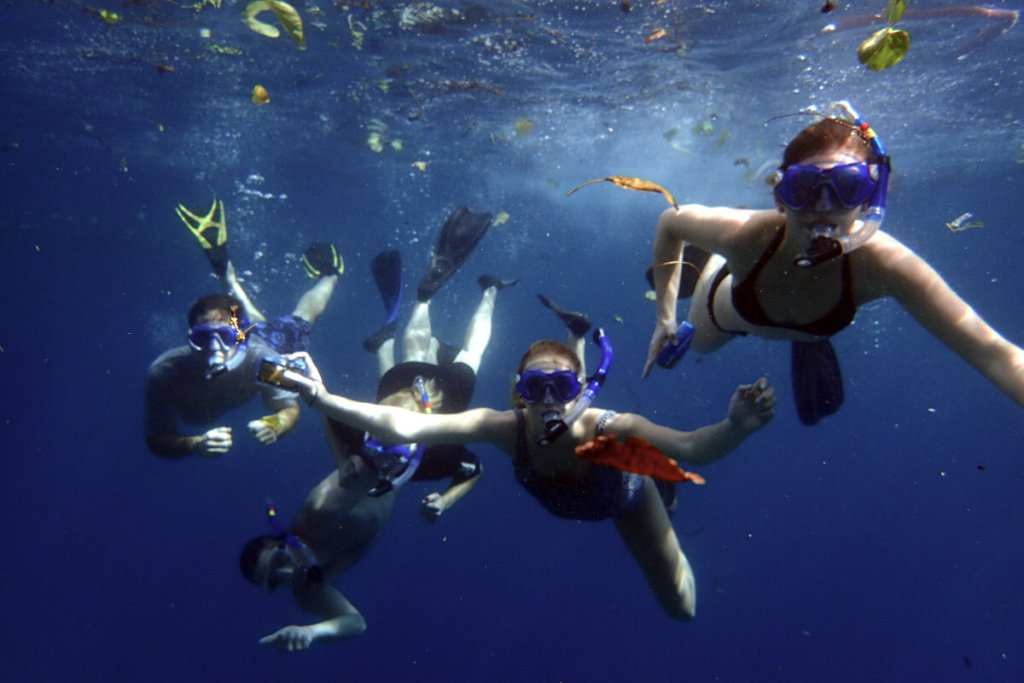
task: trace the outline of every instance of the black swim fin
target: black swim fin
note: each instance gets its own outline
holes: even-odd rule
[[[710,258],[711,253],[691,244],[684,247],[683,256],[683,265],[677,299],[691,298],[705,266]],[[646,279],[650,288],[654,290],[653,267],[648,267],[645,272]]]
[[[492,216],[488,213],[477,213],[464,206],[460,206],[448,216],[442,228],[432,254],[430,267],[420,283],[417,292],[417,300],[421,302],[428,301],[436,292],[456,271],[467,259],[486,232],[490,225]]]
[[[592,328],[592,323],[587,315],[581,312],[573,311],[566,309],[552,301],[543,295],[537,294],[538,297],[543,305],[553,311],[574,336],[582,338]]]
[[[810,426],[815,424],[823,418],[836,413],[844,401],[843,381],[837,357],[829,339],[814,342],[792,342],[792,384],[798,415],[802,424]]]
[[[402,288],[402,268],[400,252],[396,250],[380,252],[371,263],[371,269],[377,286],[385,306],[386,316],[385,324],[393,322],[397,318],[401,304]]]

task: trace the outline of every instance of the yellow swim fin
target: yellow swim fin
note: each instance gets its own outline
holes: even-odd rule
[[[216,274],[220,277],[224,276],[228,261],[227,246],[226,248],[227,233],[223,202],[215,199],[210,209],[205,215],[201,216],[194,213],[182,204],[177,204],[176,213],[203,248]]]

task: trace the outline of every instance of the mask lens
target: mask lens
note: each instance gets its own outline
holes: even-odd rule
[[[852,208],[866,201],[874,189],[876,182],[871,178],[868,164],[861,162],[836,167],[827,171],[828,175],[841,203],[848,208]]]
[[[780,199],[792,208],[800,209],[807,205],[814,197],[820,183],[821,172],[817,167],[795,165],[785,170],[782,180],[779,184],[778,188]]]

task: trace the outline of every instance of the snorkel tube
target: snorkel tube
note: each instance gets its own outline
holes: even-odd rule
[[[377,497],[400,487],[412,477],[420,465],[426,449],[424,444],[417,444],[413,450],[406,445],[392,446],[385,446],[373,437],[365,436],[364,441],[364,448],[369,448],[378,454],[378,458],[363,452],[363,456],[371,461],[371,465],[379,471],[380,479],[375,487],[367,493],[372,497]],[[425,414],[431,414],[431,406],[425,380],[422,376],[417,375],[412,384],[412,389],[417,393]],[[387,467],[386,457],[393,458],[398,465],[404,467],[398,476],[391,478],[390,472],[381,472],[378,468]]]
[[[323,583],[323,574],[315,556],[305,544],[281,525],[276,516],[276,510],[272,501],[268,498],[266,504],[266,513],[268,522],[274,534],[284,542],[289,554],[302,571],[306,579],[315,583]]]
[[[876,186],[869,200],[868,208],[859,228],[841,236],[835,236],[832,230],[813,236],[810,248],[794,260],[794,264],[799,267],[810,267],[857,249],[865,243],[877,232],[885,217],[888,182],[891,169],[891,163],[884,144],[870,125],[864,121],[848,101],[844,100],[833,104],[833,107],[841,110],[852,120],[862,138],[869,142],[874,156],[873,163],[877,170]]]
[[[613,350],[611,344],[602,328],[597,328],[593,335],[593,340],[601,347],[602,355],[599,367],[589,380],[587,385],[578,398],[576,404],[570,412],[563,416],[546,420],[544,433],[537,442],[539,446],[549,446],[568,430],[569,426],[577,420],[590,406],[604,382],[613,359]]]

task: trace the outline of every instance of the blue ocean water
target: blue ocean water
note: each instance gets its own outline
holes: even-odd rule
[[[880,8],[852,2],[823,15],[817,3],[603,1],[450,3],[294,1],[304,21],[308,49],[251,32],[240,20],[246,2],[223,0],[220,7],[164,0],[101,3],[3,1],[0,133],[3,415],[0,431],[6,557],[0,568],[6,680],[474,680],[769,680],[818,681],[1021,680],[1024,676],[1020,449],[1024,428],[1016,405],[890,302],[873,303],[835,340],[848,390],[843,411],[814,428],[800,427],[790,403],[787,346],[745,339],[642,381],[639,376],[654,317],[642,277],[662,199],[601,184],[566,194],[585,180],[619,174],[655,179],[685,202],[769,207],[771,194],[758,177],[806,119],[772,117],[849,98],[885,138],[895,163],[886,228],[920,253],[1005,337],[1024,342],[1019,306],[1024,147],[1021,26],[952,3],[918,0],[903,23],[914,41],[903,63],[877,74],[857,64],[856,47],[875,28],[858,19]],[[142,378],[153,357],[184,340],[186,310],[195,298],[218,288],[198,248],[173,213],[177,203],[201,207],[217,196],[227,205],[232,256],[257,304],[269,314],[287,314],[308,283],[297,261],[308,242],[326,238],[341,246],[347,272],[313,335],[314,354],[332,389],[368,399],[376,390],[375,366],[359,344],[382,320],[368,260],[385,247],[404,251],[408,301],[442,220],[458,204],[508,214],[431,306],[437,332],[457,343],[478,297],[478,273],[523,279],[501,294],[473,405],[505,407],[514,364],[531,340],[564,333],[534,293],[587,312],[606,328],[616,348],[615,367],[598,403],[688,429],[720,419],[734,386],[765,374],[779,387],[778,417],[726,459],[704,470],[708,485],[682,489],[674,523],[699,582],[698,619],[681,625],[663,615],[611,525],[557,521],[515,485],[507,459],[492,449],[478,449],[487,471],[474,493],[430,527],[417,516],[425,486],[410,486],[373,551],[337,583],[370,624],[359,640],[288,656],[257,646],[259,636],[308,619],[284,595],[265,595],[237,573],[237,554],[244,540],[267,530],[261,507],[268,494],[289,515],[332,466],[318,420],[309,413],[283,442],[265,449],[243,434],[258,404],[228,414],[237,445],[221,460],[164,461],[147,452],[142,439]],[[968,210],[986,227],[953,235],[944,224]],[[256,83],[271,94],[266,106],[249,101]]]

